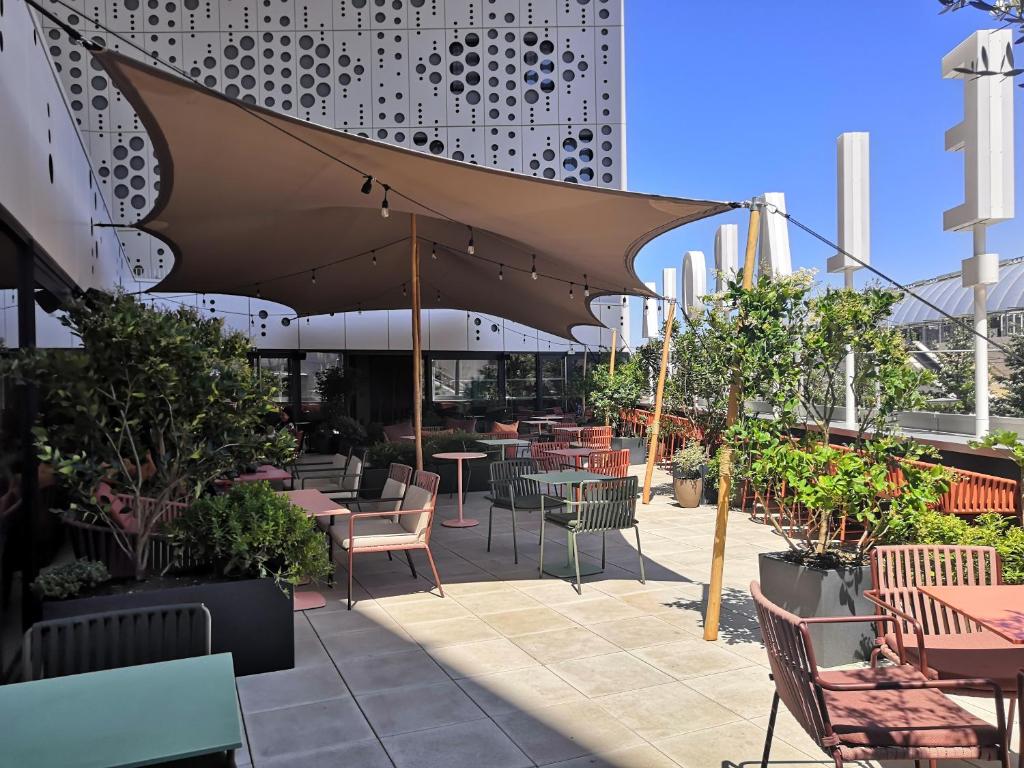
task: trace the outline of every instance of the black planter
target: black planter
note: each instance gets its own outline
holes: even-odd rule
[[[629,449],[630,453],[630,464],[634,465],[646,463],[646,447],[643,438],[635,437],[613,437],[611,445],[613,450]]]
[[[826,569],[810,567],[790,562],[783,558],[784,553],[764,553],[759,555],[759,569],[761,589],[766,598],[788,611],[804,618],[873,615],[872,605],[864,596],[864,591],[871,588],[870,566],[851,567],[840,569]],[[868,659],[874,643],[875,633],[873,624],[861,622],[828,626],[810,626],[810,632],[818,665],[832,667]]]
[[[168,586],[153,588],[149,585],[132,592],[111,593],[60,601],[45,601],[42,605],[42,618],[46,620],[114,610],[197,602],[205,605],[211,614],[212,653],[231,652],[236,676],[294,668],[293,596],[284,594],[272,578],[200,582],[182,579],[167,579]]]

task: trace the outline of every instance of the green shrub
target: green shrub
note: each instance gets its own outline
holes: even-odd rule
[[[214,569],[217,574],[227,577],[272,577],[280,584],[295,584],[305,577],[325,578],[332,570],[324,537],[303,510],[275,491],[266,483],[235,484],[226,494],[202,497],[171,525],[171,535],[175,543],[185,548],[198,560]]]
[[[43,568],[31,585],[32,590],[39,598],[57,600],[75,597],[85,589],[92,588],[109,580],[111,577],[104,563],[83,559]]]
[[[933,510],[927,510],[916,514],[899,517],[890,524],[888,543],[897,543],[937,545],[984,546],[994,547],[999,553],[1003,564],[1004,581],[1013,584],[1024,583],[1024,530],[1010,518],[996,513],[981,514],[973,523],[963,518]]]
[[[708,460],[708,455],[704,447],[694,439],[686,442],[685,446],[677,450],[672,457],[673,476],[680,479],[695,479],[701,477],[701,468]]]

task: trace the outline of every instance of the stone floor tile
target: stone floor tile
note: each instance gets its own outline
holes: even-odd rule
[[[257,768],[339,768],[339,766],[349,766],[361,768],[393,768],[393,765],[381,743],[375,738],[370,740],[335,746],[308,752],[292,753],[260,761]]]
[[[513,637],[519,635],[572,627],[573,623],[557,612],[545,606],[539,606],[535,608],[529,608],[497,613],[486,614],[482,617],[488,624],[507,637]]]
[[[741,716],[722,706],[714,700],[693,690],[683,683],[675,682],[594,699],[620,721],[646,740],[653,742],[683,733],[712,727],[740,720]]]
[[[656,742],[654,746],[674,760],[683,768],[706,768],[722,766],[759,766],[765,738],[765,731],[746,721],[740,721],[708,729],[689,733]],[[775,768],[785,768],[789,766],[804,766],[812,756],[790,745],[780,738],[775,738],[771,755],[771,765]],[[820,752],[813,758],[818,761],[822,756]]]
[[[406,687],[357,696],[356,700],[378,736],[386,736],[476,720],[487,716],[460,687],[451,681],[427,686]]]
[[[534,764],[491,720],[487,719],[383,738],[383,744],[397,768],[493,768],[528,768]]]
[[[637,745],[643,741],[595,702],[582,701],[568,706],[560,705],[541,709],[519,710],[495,716],[495,720],[506,734],[539,766],[584,755]]]
[[[589,625],[604,621],[619,619],[627,619],[645,615],[645,611],[620,600],[603,594],[591,595],[584,593],[580,600],[556,604],[553,609],[580,624]]]
[[[237,679],[236,685],[242,710],[247,713],[251,713],[348,696],[348,691],[330,662],[326,664],[245,676]]]
[[[598,623],[589,625],[589,630],[623,649],[628,650],[666,643],[681,639],[686,639],[689,635],[654,616],[640,616],[638,617]]]
[[[476,703],[491,715],[524,709],[576,702],[586,698],[580,692],[545,667],[534,666],[505,672],[462,678],[456,681]]]
[[[511,639],[517,646],[525,651],[542,664],[549,664],[574,659],[613,653],[620,649],[613,644],[582,627],[571,627],[569,628],[517,636]]]
[[[469,611],[454,600],[437,597],[426,602],[419,600],[385,605],[385,611],[396,621],[403,625],[411,624],[416,622],[455,618],[472,615]]]
[[[481,619],[475,616],[466,616],[457,618],[413,623],[405,626],[404,630],[417,642],[426,648],[440,648],[453,645],[499,638],[500,634]]]
[[[429,653],[444,669],[452,678],[459,678],[536,666],[539,662],[505,638],[428,649]]]
[[[626,652],[619,652],[606,655],[568,661],[550,665],[551,670],[590,698],[639,689],[672,682],[672,678]]]
[[[373,732],[354,701],[350,696],[308,704],[248,714],[246,720],[249,742],[254,764],[258,767],[264,758],[309,751],[366,741],[374,737]]]
[[[338,666],[345,681],[354,695],[414,685],[424,685],[443,682],[448,679],[441,668],[422,650],[389,654],[383,661],[379,658],[362,658],[338,660]]]
[[[322,637],[323,644],[332,659],[338,662],[363,657],[372,657],[404,651],[418,650],[418,644],[399,626],[390,626],[350,631]]]
[[[382,609],[376,606],[371,601],[362,605],[357,605],[351,610],[325,612],[311,611],[306,614],[313,628],[321,637],[342,632],[354,630],[361,630],[391,626],[395,626],[395,621]]]
[[[599,755],[588,755],[561,762],[550,764],[544,768],[677,768],[678,764],[652,746],[646,744],[638,746],[617,750]]]
[[[538,607],[539,603],[524,592],[516,590],[509,590],[497,592],[487,592],[478,594],[464,595],[456,598],[459,603],[473,613],[479,615],[506,612],[514,610]]]
[[[738,670],[751,666],[747,660],[712,643],[694,638],[635,650],[630,653],[654,667],[679,679],[687,679],[732,670]],[[763,673],[763,669],[755,668],[757,676]]]
[[[686,682],[688,686],[708,697],[712,698],[719,704],[747,719],[754,719],[769,711],[776,684],[769,679],[767,667],[758,667],[735,671],[731,671],[699,677],[689,678]]]

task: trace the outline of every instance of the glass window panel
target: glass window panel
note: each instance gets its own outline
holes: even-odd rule
[[[316,374],[330,367],[342,367],[342,357],[341,353],[323,352],[306,352],[306,358],[299,361],[301,402],[305,405],[311,403],[319,403],[319,397],[316,392]]]
[[[465,360],[433,359],[431,367],[431,380],[433,401],[492,401],[497,399],[498,386],[497,377],[497,363],[493,360]]]
[[[269,357],[265,356],[260,358],[259,364],[260,370],[267,375],[277,388],[275,401],[281,403],[290,403],[289,391],[291,378],[288,357]]]
[[[536,400],[536,355],[528,353],[516,353],[506,356],[506,397],[513,400]]]

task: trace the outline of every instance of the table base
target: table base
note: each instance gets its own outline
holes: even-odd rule
[[[462,528],[473,527],[479,525],[479,521],[475,519],[465,518],[454,518],[456,519],[443,520],[441,524],[446,527]]]
[[[565,579],[575,579],[576,573],[573,563],[569,562],[558,565],[545,565],[542,572],[547,575]],[[604,569],[599,566],[587,565],[580,563],[580,577],[601,573]]]
[[[293,596],[293,611],[301,611],[321,608],[326,606],[326,600],[321,593],[313,591],[305,591],[301,592],[295,592]]]

